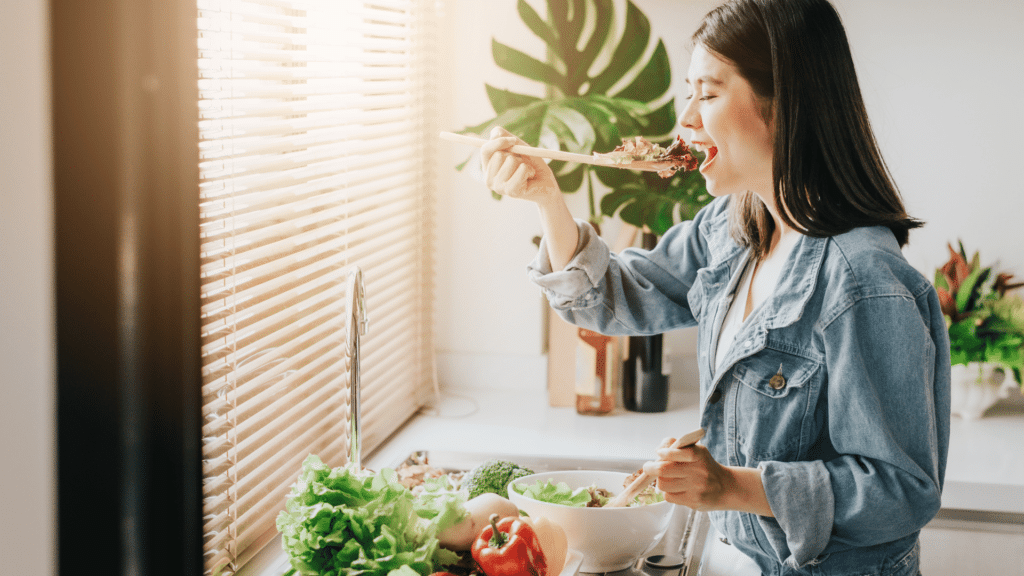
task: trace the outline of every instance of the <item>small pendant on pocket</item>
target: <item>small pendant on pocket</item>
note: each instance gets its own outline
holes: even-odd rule
[[[781,363],[778,372],[770,378],[769,382],[769,386],[775,390],[779,390],[785,387],[786,383],[785,377],[782,374],[782,367]]]

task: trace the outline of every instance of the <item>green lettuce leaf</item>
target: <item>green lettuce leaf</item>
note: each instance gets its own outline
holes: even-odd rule
[[[282,535],[283,545],[293,567],[298,573],[308,576],[428,576],[436,566],[454,563],[459,558],[453,552],[440,548],[436,535],[465,516],[465,495],[436,488],[425,498],[418,498],[398,482],[396,473],[388,468],[375,473],[346,466],[330,469],[316,455],[310,455],[303,463],[301,472],[286,501],[286,509],[277,517],[277,527]]]
[[[567,483],[562,482],[555,484],[549,478],[529,485],[516,482],[512,484],[513,490],[520,494],[532,499],[549,503],[577,507],[585,507],[591,498],[588,488],[582,487],[574,490],[569,487]]]

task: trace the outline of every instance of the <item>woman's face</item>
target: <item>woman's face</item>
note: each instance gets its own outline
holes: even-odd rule
[[[772,197],[772,134],[761,113],[763,106],[750,85],[738,72],[735,66],[698,44],[692,55],[687,80],[689,96],[680,121],[681,125],[691,131],[691,145],[705,152],[707,157],[699,168],[706,181],[707,189],[714,197],[750,190],[769,201]]]

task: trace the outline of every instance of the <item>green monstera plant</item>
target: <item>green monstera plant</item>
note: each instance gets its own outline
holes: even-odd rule
[[[667,50],[661,39],[652,39],[650,21],[631,0],[625,2],[625,20],[622,29],[616,33],[614,0],[547,0],[548,19],[543,18],[526,0],[517,0],[518,13],[525,25],[546,44],[547,58],[537,58],[492,39],[492,52],[495,63],[506,71],[545,84],[547,94],[543,97],[518,93],[484,84],[496,117],[462,131],[487,137],[494,126],[502,126],[531,145],[584,154],[612,151],[623,139],[640,135],[666,146],[671,143],[676,117],[675,104],[671,94],[672,76]],[[666,179],[651,173],[554,161],[550,164],[564,193],[587,189],[591,222],[598,223],[603,216],[618,216],[626,222],[660,235],[678,221],[691,219],[711,199],[698,172],[678,172]],[[597,201],[595,177],[611,190]]]

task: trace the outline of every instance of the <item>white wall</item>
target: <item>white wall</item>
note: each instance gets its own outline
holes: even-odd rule
[[[1018,232],[1024,204],[1018,173],[1024,151],[1024,108],[1017,103],[1024,91],[1024,41],[1020,32],[1024,17],[1024,3],[1014,0],[834,0],[847,28],[866,102],[882,151],[904,195],[909,213],[928,222],[924,229],[913,232],[905,255],[928,278],[947,259],[946,243],[962,238],[968,251],[980,249],[983,261],[1024,277],[1024,252]],[[542,386],[543,315],[539,292],[525,279],[525,266],[535,253],[530,238],[540,232],[533,206],[509,200],[493,201],[480,183],[450,167],[466,158],[467,149],[440,141],[438,308],[438,344],[443,384],[452,386],[523,381]],[[443,84],[441,125],[455,130],[493,117],[483,83],[542,96],[541,86],[496,68],[489,52],[492,38],[542,58],[544,48],[520,20],[513,0],[450,0],[445,60],[451,64]],[[702,16],[719,0],[633,0],[651,19],[655,35],[663,37],[671,56],[677,94],[689,60],[688,39]],[[688,330],[673,335],[673,351],[692,354],[693,333]],[[570,206],[579,218],[587,215],[583,198],[570,198]],[[507,373],[512,364],[523,368],[517,375]],[[545,3],[529,0],[541,12]]]
[[[0,3],[0,123],[0,488],[0,517],[4,524],[0,546],[1,572],[12,574],[55,574],[55,445],[55,361],[54,344],[52,206],[49,91],[48,8],[47,0],[20,0]]]

